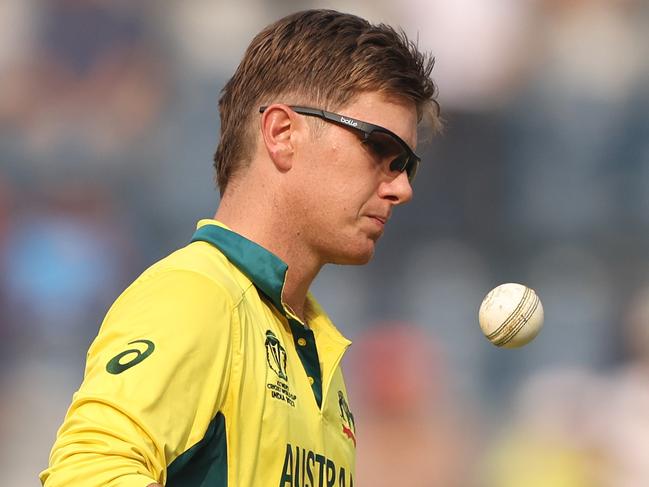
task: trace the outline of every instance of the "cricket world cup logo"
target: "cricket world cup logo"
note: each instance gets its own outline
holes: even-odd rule
[[[346,437],[350,439],[356,448],[355,428],[354,417],[351,411],[342,391],[338,391],[340,414],[342,421],[342,430]]]
[[[272,331],[268,330],[266,332],[266,341],[265,341],[267,360],[269,367],[277,374],[279,378],[285,381],[288,381],[288,377],[286,371],[287,358],[285,349],[281,344],[278,338],[274,335]]]

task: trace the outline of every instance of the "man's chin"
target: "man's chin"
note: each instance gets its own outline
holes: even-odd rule
[[[355,249],[346,253],[339,255],[337,259],[332,263],[340,265],[364,265],[370,262],[374,254],[375,248],[373,243],[366,248],[360,249]]]

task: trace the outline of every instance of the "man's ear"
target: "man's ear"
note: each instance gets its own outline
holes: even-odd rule
[[[267,107],[263,113],[261,119],[261,131],[263,139],[268,155],[278,169],[283,172],[290,170],[292,166],[296,139],[294,131],[298,130],[299,122],[295,114],[287,105],[281,104],[272,104]]]

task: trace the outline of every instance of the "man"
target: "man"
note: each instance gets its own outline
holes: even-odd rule
[[[369,261],[394,207],[410,200],[418,159],[414,152],[418,122],[425,115],[439,124],[434,85],[430,78],[433,62],[402,35],[383,25],[375,26],[358,17],[327,10],[314,10],[293,14],[268,27],[255,37],[220,98],[221,140],[214,160],[222,199],[214,220],[201,220],[191,243],[148,269],[113,303],[89,352],[84,380],[58,433],[47,470],[40,475],[45,486],[177,486],[350,486],[354,484],[355,427],[339,363],[350,342],[339,333],[307,289],[324,264],[362,264]]]

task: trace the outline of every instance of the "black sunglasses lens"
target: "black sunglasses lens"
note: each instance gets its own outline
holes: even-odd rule
[[[381,132],[375,131],[367,135],[365,141],[375,155],[382,159],[393,159],[400,158],[404,151],[400,144],[392,137],[388,134]]]
[[[364,142],[378,159],[390,161],[389,170],[397,172],[406,172],[410,182],[412,182],[417,171],[419,160],[412,152],[408,150],[396,139],[391,135],[387,133],[379,131],[374,131],[365,136]]]
[[[419,162],[416,157],[412,157],[408,154],[404,153],[403,155],[398,158],[393,160],[390,165],[390,169],[393,171],[397,171],[401,172],[405,171],[410,182],[414,181],[417,171]]]
[[[408,169],[408,156],[406,153],[402,153],[390,163],[390,170],[393,171],[403,172],[403,171]]]
[[[412,183],[416,176],[420,161],[416,157],[412,157],[407,164],[405,169],[409,180],[411,184]]]

